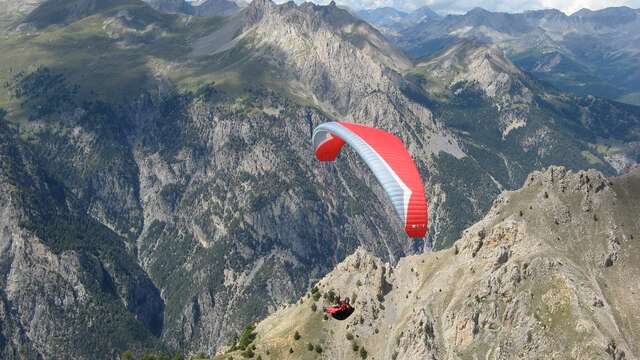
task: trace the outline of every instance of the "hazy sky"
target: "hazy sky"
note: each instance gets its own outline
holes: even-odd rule
[[[445,13],[458,13],[465,12],[475,7],[480,7],[494,11],[517,12],[533,9],[556,8],[570,14],[582,8],[588,8],[594,10],[612,6],[628,6],[634,8],[640,8],[640,0],[483,0],[485,1],[477,0],[335,0],[340,5],[346,5],[355,9],[368,8],[374,8],[388,6],[403,10],[412,10],[424,5],[426,5],[438,12]],[[327,3],[331,0],[313,0],[313,2],[320,3]]]

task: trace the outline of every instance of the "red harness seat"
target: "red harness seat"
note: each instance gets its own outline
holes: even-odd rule
[[[354,312],[354,308],[347,303],[343,301],[338,305],[329,307],[324,311],[335,319],[340,320],[345,320]]]

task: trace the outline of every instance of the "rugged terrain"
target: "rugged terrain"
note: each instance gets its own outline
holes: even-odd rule
[[[409,12],[402,11],[391,7],[385,7],[370,9],[357,10],[356,15],[382,31],[387,35],[398,35],[402,31],[418,24],[423,24],[430,21],[439,21],[442,17],[428,7],[425,6]]]
[[[634,104],[639,104],[640,74],[637,59],[640,52],[640,10],[626,7],[619,7],[593,11],[584,9],[568,16],[557,10],[529,11],[515,14],[492,12],[479,8],[474,9],[462,15],[449,15],[443,18],[429,17],[418,23],[404,21],[396,24],[384,17],[375,21],[394,42],[414,58],[429,56],[442,50],[461,39],[470,39],[498,46],[512,61],[541,80],[547,81],[559,89],[581,95],[601,96]]]
[[[599,98],[569,96],[538,83],[491,46],[470,42],[453,47],[435,62],[427,59],[416,64],[367,23],[332,4],[327,6],[282,4],[259,0],[225,18],[159,12],[139,0],[99,1],[49,0],[13,20],[0,39],[0,121],[5,169],[34,169],[2,180],[0,185],[11,190],[3,194],[1,231],[6,250],[2,255],[3,303],[1,352],[15,358],[25,350],[26,357],[108,357],[126,349],[214,353],[250,322],[267,315],[283,303],[299,297],[359,246],[390,264],[432,246],[439,249],[451,247],[463,230],[483,216],[501,190],[519,187],[531,171],[558,163],[576,169],[593,167],[609,175],[626,171],[638,161],[640,109]],[[310,135],[314,125],[331,120],[348,120],[383,127],[403,138],[425,178],[430,203],[431,237],[414,242],[406,239],[385,195],[364,164],[350,150],[335,164],[318,164],[311,153]],[[100,323],[115,339],[83,325]],[[64,275],[53,279],[30,275],[32,271]],[[18,202],[10,191],[31,200]],[[61,292],[42,291],[52,286]]]
[[[158,337],[163,329],[163,301],[158,290],[131,254],[126,250],[126,240],[88,215],[81,201],[41,169],[28,146],[15,139],[15,131],[0,122],[0,320],[0,334],[3,340],[0,353],[3,359],[46,358],[68,357],[73,358],[88,358],[98,350],[114,349],[114,353],[106,352],[103,357],[111,356],[124,346],[135,348],[159,347]]]
[[[256,325],[256,340],[246,347],[264,359],[300,359],[329,358],[333,359],[502,358],[528,358],[631,359],[639,357],[640,329],[639,305],[640,277],[638,241],[640,230],[637,215],[640,210],[640,171],[616,178],[607,178],[597,171],[572,172],[560,167],[552,167],[544,171],[531,174],[521,190],[501,193],[485,218],[468,229],[452,249],[403,258],[395,267],[361,249],[348,257],[296,304],[288,305]],[[328,305],[335,293],[355,299],[356,312],[343,322],[323,318],[322,308]],[[236,354],[232,352],[219,358],[224,359]]]

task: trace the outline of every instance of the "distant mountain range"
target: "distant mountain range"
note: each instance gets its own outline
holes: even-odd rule
[[[594,11],[583,9],[569,16],[557,10],[529,11],[517,14],[491,12],[477,7],[463,15],[431,16],[421,21],[413,21],[414,17],[387,8],[359,13],[361,17],[378,27],[396,44],[414,58],[428,57],[444,49],[461,39],[470,39],[496,45],[507,54],[512,61],[541,80],[547,81],[559,89],[581,95],[596,95],[634,104],[640,104],[640,17],[640,10],[626,7],[618,7]]]
[[[361,10],[356,12],[356,15],[364,20],[386,32],[391,32],[406,28],[416,24],[428,21],[435,21],[441,19],[441,16],[426,6],[425,6],[410,12],[405,12],[389,7],[385,7],[373,9]]]
[[[230,15],[247,4],[241,1],[223,0],[199,0],[195,1],[177,0],[145,0],[150,6],[159,11],[167,13],[178,13],[188,15],[201,16],[206,17]],[[105,5],[100,1],[76,1],[74,6],[67,8],[68,3],[62,1],[32,0],[34,1],[14,0],[0,0],[0,29],[4,29],[8,26],[14,25],[41,5],[46,4],[45,7],[54,6],[65,8],[67,12],[74,13],[96,9]],[[119,1],[114,1],[112,5],[117,5]]]

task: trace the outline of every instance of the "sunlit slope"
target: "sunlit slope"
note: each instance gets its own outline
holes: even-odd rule
[[[553,167],[545,171],[531,174],[521,190],[502,193],[485,218],[468,229],[452,249],[403,259],[397,266],[390,266],[363,251],[357,251],[317,284],[317,296],[313,291],[296,303],[286,306],[257,325],[255,341],[246,347],[265,358],[308,358],[357,359],[362,357],[360,349],[366,349],[368,358],[385,359],[504,357],[509,358],[634,358],[639,351],[640,329],[637,311],[640,288],[635,280],[640,276],[638,241],[640,230],[637,220],[640,173],[609,179],[594,171],[569,172],[563,168]],[[333,293],[355,298],[356,312],[344,322],[323,318],[322,308],[329,304]],[[316,352],[315,344],[321,345],[322,354]]]
[[[172,65],[187,62],[191,47],[189,42],[204,32],[212,32],[225,21],[220,18],[198,18],[158,13],[143,2],[134,0],[125,0],[116,2],[105,1],[89,2],[92,6],[81,7],[75,12],[67,11],[63,5],[74,3],[67,1],[49,1],[26,17],[24,25],[25,30],[8,32],[0,37],[0,77],[3,83],[10,84],[19,72],[28,73],[38,67],[47,67],[62,74],[72,82],[78,85],[80,91],[93,98],[98,97],[105,101],[120,102],[128,101],[163,78],[172,79],[180,76],[180,71],[169,71]],[[0,106],[11,106],[11,91],[3,91],[0,96]],[[191,65],[183,64],[187,69]]]

